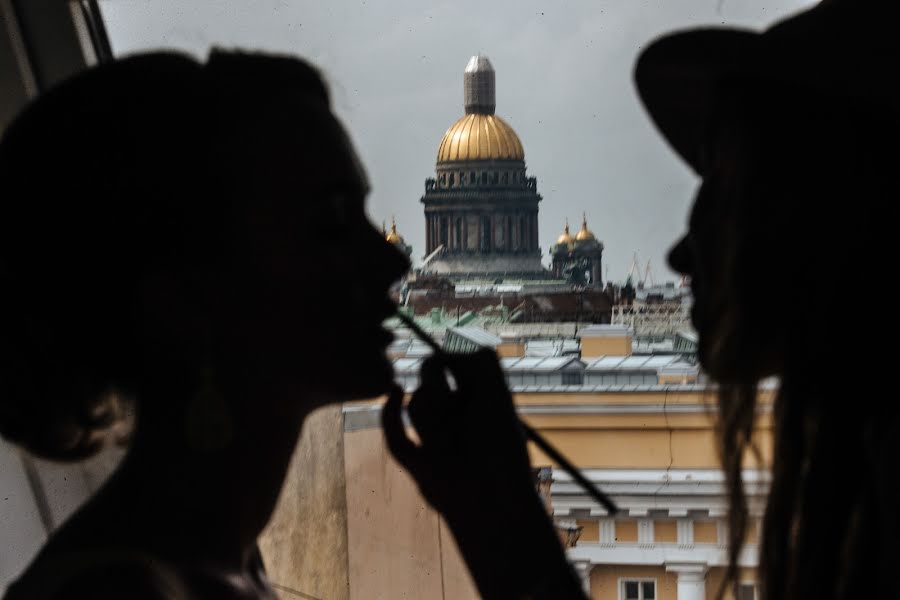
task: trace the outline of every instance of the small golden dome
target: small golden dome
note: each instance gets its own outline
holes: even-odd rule
[[[524,149],[516,133],[504,120],[494,114],[472,113],[463,116],[447,130],[440,144],[436,162],[482,160],[524,160]]]
[[[568,221],[566,220],[564,231],[557,239],[557,245],[569,245],[573,244],[575,240],[570,233]]]
[[[593,233],[589,230],[587,226],[586,215],[583,215],[582,227],[576,235],[576,241],[582,241],[597,240]]]
[[[395,244],[400,243],[404,243],[404,240],[402,236],[398,234],[395,221],[392,216],[392,223],[390,232],[384,238],[389,242]]]

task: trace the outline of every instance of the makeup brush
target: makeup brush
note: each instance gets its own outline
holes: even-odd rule
[[[606,509],[609,515],[617,514],[618,509],[614,502],[591,482],[555,448],[535,430],[520,418],[518,419],[527,439],[531,441],[537,446],[550,458],[558,464],[560,468],[570,475],[579,486]],[[395,315],[411,330],[416,337],[431,348],[435,355],[446,356],[447,354],[411,317],[398,311]]]

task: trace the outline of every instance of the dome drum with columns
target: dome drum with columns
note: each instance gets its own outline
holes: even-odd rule
[[[495,100],[495,73],[487,57],[475,56],[469,61],[464,74],[465,115],[448,129],[439,145],[434,178],[427,179],[421,201],[425,206],[426,234],[426,256],[438,252],[425,266],[426,271],[445,274],[490,273],[540,277],[549,275],[540,264],[541,255],[538,238],[538,204],[541,200],[535,178],[527,176],[522,144],[514,130],[502,119],[494,114]]]

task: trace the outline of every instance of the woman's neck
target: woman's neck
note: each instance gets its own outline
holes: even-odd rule
[[[278,415],[270,396],[259,410],[250,409],[252,402],[228,402],[228,408],[202,402],[199,408],[188,403],[183,413],[170,415],[173,420],[162,425],[158,419],[148,419],[138,425],[130,450],[119,469],[93,502],[107,513],[121,517],[110,521],[124,527],[116,535],[147,545],[155,552],[175,561],[184,560],[220,569],[242,570],[252,558],[257,539],[274,510],[307,412],[295,407],[309,406],[301,398],[277,405],[289,408]],[[219,424],[221,430],[197,428],[192,423]]]

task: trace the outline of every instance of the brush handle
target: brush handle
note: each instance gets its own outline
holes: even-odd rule
[[[610,517],[618,512],[618,508],[610,498],[585,477],[581,473],[579,469],[573,465],[545,439],[539,433],[520,418],[519,420],[527,438],[534,443],[550,458],[558,464],[560,468],[569,474],[578,485],[606,509]]]

